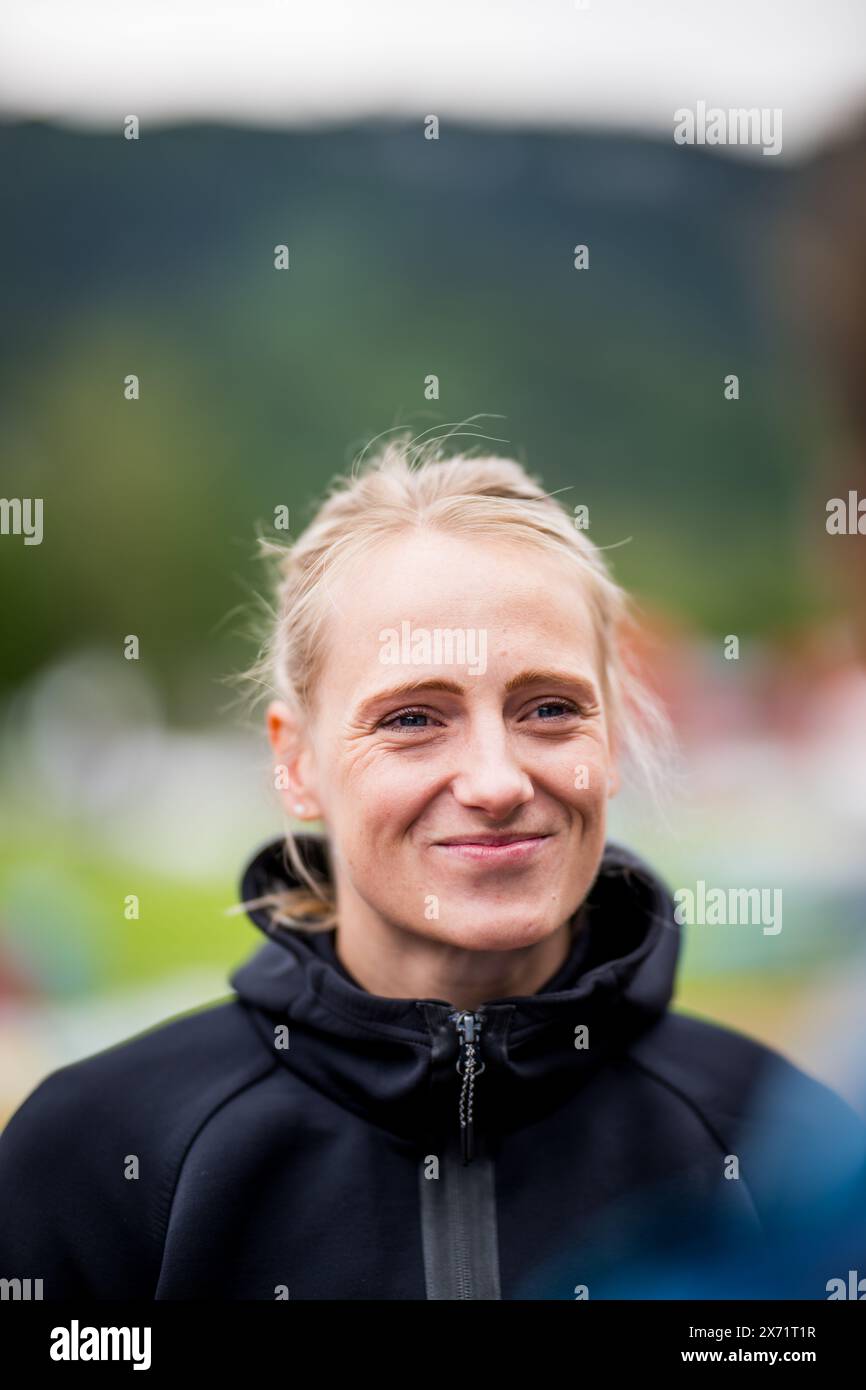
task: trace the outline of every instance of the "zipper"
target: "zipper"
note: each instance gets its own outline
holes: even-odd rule
[[[477,1111],[478,1078],[489,1064],[495,1073],[497,1058],[504,1059],[509,1012],[500,1007],[472,1011],[455,1009],[453,1005],[431,1000],[417,1003],[432,1037],[430,1129],[424,1139],[424,1155],[436,1155],[440,1161],[434,1177],[425,1163],[419,1165],[421,1227],[427,1298],[434,1300],[501,1300],[495,1165],[490,1128],[491,1114]]]
[[[461,1153],[464,1165],[472,1160],[475,1152],[474,1127],[475,1082],[485,1069],[486,1064],[481,1055],[480,1038],[484,1015],[479,1011],[455,1011],[449,1015],[449,1021],[453,1023],[458,1035],[458,1056],[455,1069],[462,1078],[462,1085],[458,1101],[458,1115],[461,1139]]]

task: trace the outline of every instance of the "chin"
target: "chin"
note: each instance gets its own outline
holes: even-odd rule
[[[558,922],[531,918],[528,914],[513,910],[494,912],[479,917],[476,903],[461,919],[458,928],[442,922],[424,922],[425,935],[448,944],[475,951],[492,951],[515,950],[532,946],[550,936],[557,928]]]

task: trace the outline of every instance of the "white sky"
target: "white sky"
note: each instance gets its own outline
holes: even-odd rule
[[[866,108],[866,0],[510,0],[148,0],[3,0],[0,10],[0,113],[90,125],[119,124],[128,113],[154,123],[205,118],[273,125],[344,121],[371,114],[565,125],[589,124],[671,132],[674,110],[704,100],[709,106],[783,108],[783,157],[802,153],[857,110]]]

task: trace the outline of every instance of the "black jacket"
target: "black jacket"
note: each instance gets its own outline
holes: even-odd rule
[[[609,844],[565,964],[538,994],[490,1001],[473,1014],[459,1014],[448,1001],[375,997],[355,983],[335,957],[332,933],[306,933],[272,926],[264,909],[250,915],[271,938],[230,977],[236,994],[52,1073],[27,1097],[0,1138],[0,1279],[43,1279],[44,1298],[152,1299],[573,1299],[577,1297],[827,1297],[826,1283],[863,1259],[862,1123],[835,1093],[748,1036],[670,1010],[680,938],[669,891],[635,855]],[[292,881],[278,840],[258,852],[242,878],[245,901]],[[306,836],[303,851],[320,871],[328,872],[327,842]]]

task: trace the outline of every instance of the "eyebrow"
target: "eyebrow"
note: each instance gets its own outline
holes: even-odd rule
[[[596,702],[598,698],[595,684],[589,677],[568,671],[554,669],[530,668],[511,678],[506,682],[505,689],[509,694],[526,687],[536,685],[568,686],[577,690],[586,701]],[[386,701],[400,699],[425,692],[436,691],[462,696],[466,693],[467,687],[449,679],[431,677],[407,682],[367,697],[359,708],[359,713],[363,713],[373,706]]]

